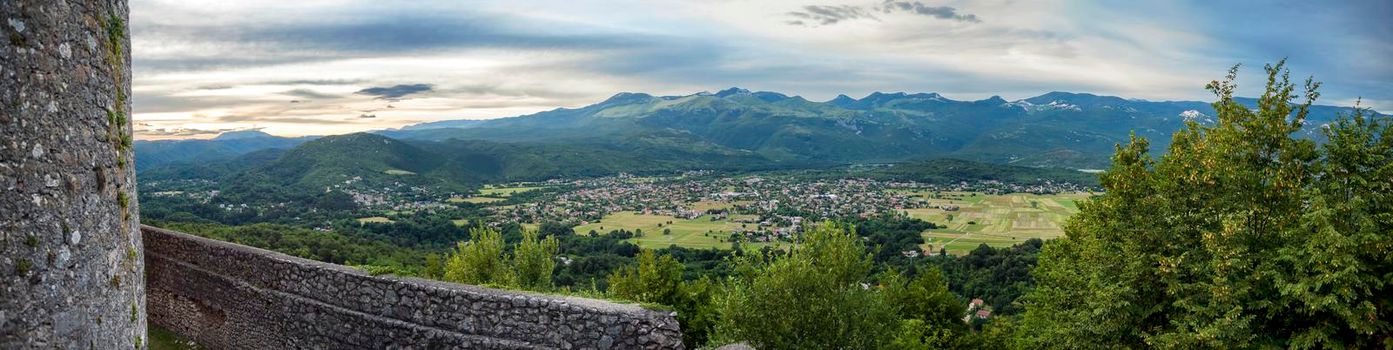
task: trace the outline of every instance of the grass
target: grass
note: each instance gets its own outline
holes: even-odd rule
[[[576,234],[587,234],[592,230],[602,234],[617,229],[633,231],[639,230],[643,231],[643,236],[628,240],[644,248],[653,249],[665,248],[674,245],[691,248],[719,248],[726,249],[730,247],[730,242],[722,242],[720,238],[727,237],[731,230],[739,228],[741,224],[723,220],[711,220],[710,216],[705,215],[692,219],[682,219],[667,215],[645,215],[634,212],[617,212],[607,216],[600,221],[574,227]],[[751,243],[750,246],[759,247],[769,243]],[[665,228],[671,231],[669,235],[661,234]]]
[[[692,211],[693,210],[701,212],[705,212],[710,209],[730,209],[733,205],[732,203],[717,201],[703,200],[691,204]]]
[[[913,193],[927,199],[933,205],[958,205],[960,210],[952,211],[929,208],[904,210],[909,216],[938,224],[942,228],[924,231],[925,248],[935,251],[942,248],[953,254],[964,254],[982,244],[997,247],[1003,247],[1021,243],[1032,238],[1050,239],[1064,235],[1062,226],[1069,217],[1078,212],[1077,202],[1090,196],[1085,193],[1077,193],[1050,195],[1019,194],[995,195],[945,193],[939,198],[934,198],[928,193]]]
[[[451,220],[452,224],[459,227],[464,227],[469,225],[470,221],[466,219],[453,219],[455,220]]]
[[[465,198],[457,197],[453,197],[446,200],[447,202],[454,203],[459,203],[463,202],[468,203],[480,204],[496,202],[506,200],[502,198],[486,197],[471,197]]]
[[[148,345],[148,349],[153,350],[188,350],[201,349],[198,345],[187,339],[173,332],[161,327],[151,324],[147,329],[149,340]]]
[[[372,217],[359,218],[356,220],[360,223],[390,223],[394,221],[386,217],[376,216]]]
[[[501,187],[485,186],[486,187],[480,190],[480,196],[488,197],[505,198],[515,194],[536,190],[543,188],[538,186]]]

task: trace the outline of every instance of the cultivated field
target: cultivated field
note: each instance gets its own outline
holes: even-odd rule
[[[951,254],[964,254],[982,243],[997,247],[1011,246],[1032,238],[1049,239],[1063,235],[1062,224],[1078,210],[1077,202],[1090,196],[1086,193],[1077,193],[1050,195],[1019,194],[997,195],[945,192],[936,197],[931,193],[915,193],[934,205],[959,207],[956,211],[937,208],[914,209],[904,210],[908,215],[946,227],[924,232],[925,248],[936,251],[943,247]]]
[[[390,223],[394,221],[386,217],[378,216],[372,217],[367,217],[355,219],[360,223]]]
[[[453,197],[446,200],[448,202],[453,203],[457,203],[464,202],[478,204],[496,202],[506,200],[502,198],[486,197],[470,197],[466,198],[458,197]]]
[[[479,196],[501,198],[505,198],[515,194],[541,189],[543,187],[531,186],[507,187],[496,187],[489,185],[480,190]]]
[[[644,248],[656,249],[669,247],[674,244],[690,248],[730,248],[730,243],[721,241],[722,237],[727,237],[732,229],[740,228],[741,224],[723,220],[712,221],[709,216],[705,215],[692,219],[681,219],[666,215],[646,215],[634,212],[619,212],[608,215],[600,221],[574,227],[576,234],[587,234],[593,230],[602,234],[613,230],[620,229],[632,231],[641,230],[644,236],[634,238],[630,241]],[[664,229],[670,229],[670,235],[662,235]],[[758,247],[768,243],[749,244]]]

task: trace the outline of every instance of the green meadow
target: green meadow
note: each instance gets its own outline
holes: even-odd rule
[[[537,190],[543,188],[539,186],[528,186],[506,187],[496,187],[492,185],[486,185],[484,188],[480,189],[480,196],[500,198],[505,198],[520,193]]]
[[[984,243],[990,246],[1001,247],[1018,244],[1032,238],[1050,239],[1064,235],[1062,226],[1069,217],[1078,212],[1078,202],[1089,197],[1088,193],[1075,193],[1048,195],[1025,194],[989,195],[967,193],[945,192],[935,199],[933,193],[911,193],[928,200],[930,204],[960,207],[955,211],[933,208],[903,210],[909,216],[935,223],[943,228],[924,231],[925,248],[934,251],[942,248],[953,254],[963,254]]]
[[[576,234],[588,234],[592,230],[601,234],[618,229],[633,231],[641,230],[643,235],[629,240],[641,247],[652,249],[664,248],[674,245],[691,248],[730,248],[730,242],[721,242],[722,238],[727,237],[730,231],[741,227],[741,223],[732,222],[727,220],[712,220],[708,214],[692,219],[682,219],[667,215],[647,215],[635,212],[628,211],[609,214],[600,221],[574,227]],[[749,245],[757,247],[769,244],[767,243],[754,243]],[[670,230],[669,234],[663,235],[664,229]]]

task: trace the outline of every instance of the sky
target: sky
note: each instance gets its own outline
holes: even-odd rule
[[[140,139],[205,138],[231,130],[257,130],[284,136],[340,134],[442,120],[499,118],[592,104],[620,92],[683,95],[732,87],[774,91],[822,102],[842,93],[857,98],[875,91],[936,92],[953,99],[972,100],[998,95],[1012,101],[1052,91],[1086,92],[1152,100],[1213,100],[1203,86],[1241,63],[1239,94],[1260,94],[1263,65],[1286,57],[1294,80],[1312,76],[1322,84],[1320,104],[1349,106],[1362,97],[1362,105],[1388,113],[1393,105],[1393,1],[1226,1],[892,0],[514,1],[130,0],[134,107],[137,135]]]

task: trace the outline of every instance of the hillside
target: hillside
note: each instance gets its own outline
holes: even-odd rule
[[[602,176],[621,173],[656,174],[698,169],[748,171],[805,167],[816,163],[783,163],[767,159],[746,151],[737,151],[692,140],[683,140],[683,136],[661,133],[633,135],[611,142],[575,143],[569,144],[502,142],[451,139],[442,141],[409,140],[403,141],[376,134],[357,133],[319,138],[287,151],[270,150],[251,153],[231,160],[201,164],[178,164],[142,171],[141,176],[146,179],[197,178],[226,181],[230,192],[256,197],[259,193],[306,192],[322,191],[337,186],[371,188],[398,183],[441,190],[466,191],[485,183]]]
[[[509,142],[588,143],[663,130],[731,150],[747,151],[771,160],[789,162],[811,161],[848,163],[900,161],[924,157],[949,157],[993,163],[1038,167],[1105,168],[1115,144],[1123,141],[1133,132],[1150,139],[1159,150],[1169,143],[1169,135],[1190,120],[1209,124],[1214,113],[1208,103],[1192,101],[1148,101],[1083,93],[1053,92],[1013,102],[996,96],[978,101],[956,101],[934,93],[873,93],[859,99],[843,95],[825,102],[808,101],[802,97],[732,88],[723,91],[682,96],[656,96],[639,93],[621,93],[599,103],[575,109],[560,109],[523,116],[482,121],[461,121],[458,128],[446,121],[379,133],[396,138],[422,140],[472,139]],[[1316,138],[1319,126],[1350,110],[1342,107],[1314,106],[1304,134]],[[1253,99],[1239,99],[1242,103],[1256,105]]]
[[[852,173],[861,176],[885,180],[914,181],[926,183],[941,184],[968,181],[999,181],[1009,183],[1028,185],[1037,185],[1049,182],[1056,183],[1070,183],[1088,186],[1099,186],[1098,175],[1074,170],[1055,168],[1038,168],[984,163],[953,159],[922,159],[875,167]]]
[[[178,163],[202,163],[229,160],[248,153],[270,149],[288,149],[317,138],[315,137],[298,137],[294,138],[278,137],[259,131],[249,130],[224,133],[215,138],[206,140],[172,140],[140,141],[134,142],[137,170],[145,170]]]

